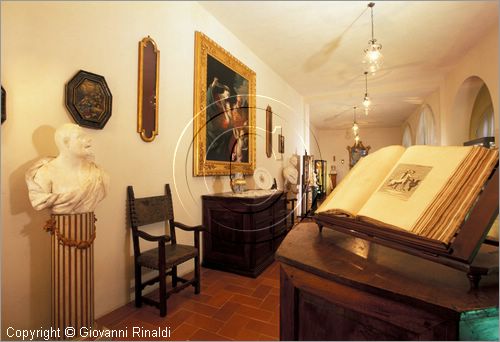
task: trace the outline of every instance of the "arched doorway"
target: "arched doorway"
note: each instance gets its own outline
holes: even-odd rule
[[[483,84],[478,93],[474,102],[473,108],[472,110],[469,128],[469,139],[471,140],[479,138],[488,137],[494,136],[494,126],[495,128],[493,105],[491,96],[486,84]]]
[[[479,116],[483,115],[484,111],[479,109],[488,107],[485,103],[489,101],[491,104],[491,96],[485,82],[479,77],[475,76],[471,76],[464,81],[456,93],[454,102],[452,108],[451,114],[447,119],[446,129],[447,145],[461,145],[466,141],[471,140],[471,130],[476,131],[477,127],[471,128],[472,121],[479,122],[479,118],[475,119],[473,117],[474,110],[477,98],[478,100],[477,105]],[[494,118],[493,110],[493,106],[491,106],[491,116],[486,117]]]

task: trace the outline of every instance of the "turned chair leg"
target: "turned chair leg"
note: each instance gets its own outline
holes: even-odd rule
[[[135,306],[137,307],[141,307],[142,305],[142,279],[141,268],[140,266],[136,264],[135,267]]]

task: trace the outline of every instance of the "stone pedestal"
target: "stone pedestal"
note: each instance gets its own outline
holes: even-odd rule
[[[61,331],[60,337],[65,340],[74,337],[65,335],[64,331],[67,326],[75,328],[77,335],[81,327],[92,327],[94,320],[94,257],[93,242],[95,238],[95,217],[93,212],[75,214],[53,214],[45,229],[52,233],[51,246],[51,268],[52,290],[52,327]]]

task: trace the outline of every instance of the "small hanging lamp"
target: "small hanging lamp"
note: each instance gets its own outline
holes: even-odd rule
[[[383,56],[381,53],[382,46],[374,37],[374,29],[373,12],[373,8],[376,4],[371,1],[368,5],[371,11],[371,40],[368,41],[368,47],[364,51],[365,55],[363,61],[364,64],[367,71],[373,74],[381,68],[383,64]]]
[[[368,72],[366,71],[364,72],[365,78],[365,91],[364,98],[362,103],[364,108],[365,114],[367,116],[371,106],[371,100],[368,94],[367,85],[367,76]]]

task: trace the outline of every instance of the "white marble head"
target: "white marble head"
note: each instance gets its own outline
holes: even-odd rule
[[[91,138],[85,133],[81,127],[75,124],[70,123],[66,123],[57,128],[55,132],[55,142],[60,154],[69,154],[75,157],[84,158],[93,158],[94,155],[92,149]]]

